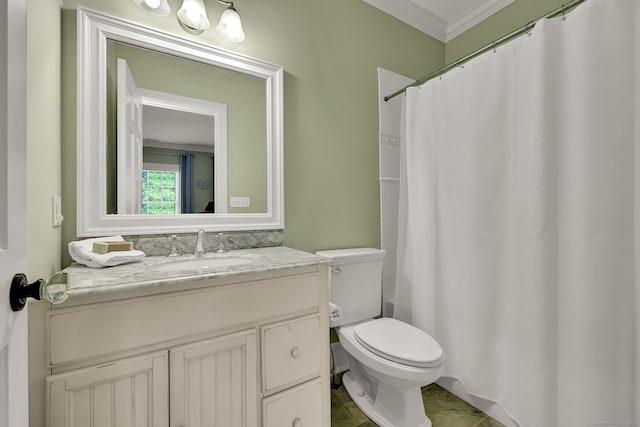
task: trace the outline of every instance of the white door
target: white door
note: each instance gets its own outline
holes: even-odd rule
[[[118,69],[117,86],[117,206],[119,214],[139,214],[141,210],[141,177],[142,173],[143,143],[142,99],[135,81],[125,60],[118,57],[117,65]]]
[[[25,127],[26,117],[26,58],[26,0],[2,0],[0,4],[0,427],[28,427],[28,374],[27,315],[26,310],[15,313],[11,311],[9,304],[9,288],[14,273],[26,272],[27,263],[26,242],[26,132]]]

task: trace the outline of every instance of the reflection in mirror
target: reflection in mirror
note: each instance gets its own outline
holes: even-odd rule
[[[214,138],[213,133],[215,125],[214,117],[205,115],[143,105],[143,138],[141,214],[213,213],[222,211],[216,209],[213,189],[214,175]],[[218,186],[227,184],[215,183]]]
[[[283,69],[266,62],[101,13],[78,8],[77,189],[77,236],[91,236],[113,234],[146,234],[208,231],[280,229],[284,227],[282,166],[283,132]],[[202,135],[194,136],[190,133],[196,126],[207,129]],[[149,125],[157,121],[164,126],[154,130]]]
[[[184,213],[226,213],[227,171],[227,105],[144,89],[138,84],[125,59],[117,57],[117,196],[117,214],[170,215]],[[220,172],[216,180],[214,174],[216,164]]]
[[[117,119],[108,121],[111,131],[108,137],[108,149],[112,154],[108,168],[107,212],[122,214],[162,214],[258,212],[267,212],[266,92],[264,79],[163,54],[112,40],[107,40],[107,92],[107,112]],[[229,207],[228,196],[249,199],[249,207]],[[145,169],[145,163],[152,163],[156,169]],[[161,153],[150,147],[174,151]],[[154,153],[153,160],[145,159]],[[153,172],[144,174],[143,169]]]

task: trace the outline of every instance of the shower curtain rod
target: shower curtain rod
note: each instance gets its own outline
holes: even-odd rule
[[[560,15],[564,15],[567,11],[577,6],[587,0],[572,0],[533,21],[498,39],[465,56],[446,66],[432,73],[425,76],[387,96],[383,97],[385,102],[405,92],[407,88],[412,87],[419,86],[435,78],[440,76],[480,55],[520,36],[531,31],[534,27],[536,22],[542,19],[552,18]]]

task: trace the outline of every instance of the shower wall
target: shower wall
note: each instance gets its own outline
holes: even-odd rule
[[[386,253],[383,268],[383,307],[383,316],[388,317],[393,316],[393,304],[395,291],[396,271],[396,252],[398,233],[398,210],[400,169],[402,94],[386,102],[382,98],[414,81],[406,77],[378,67],[379,115],[379,158],[380,180],[381,232],[381,244]]]

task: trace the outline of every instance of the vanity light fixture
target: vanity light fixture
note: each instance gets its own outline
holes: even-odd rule
[[[220,22],[216,25],[216,32],[228,41],[235,42],[242,42],[245,38],[240,17],[237,11],[234,7],[234,3],[232,1],[218,0],[219,2],[228,6],[224,11],[221,16]]]
[[[203,0],[183,0],[182,7],[178,10],[177,15],[178,21],[185,30],[193,34],[200,34],[209,28],[210,23],[208,18]]]
[[[136,4],[145,10],[157,15],[164,16],[169,15],[171,9],[168,4],[167,0],[133,0]]]

